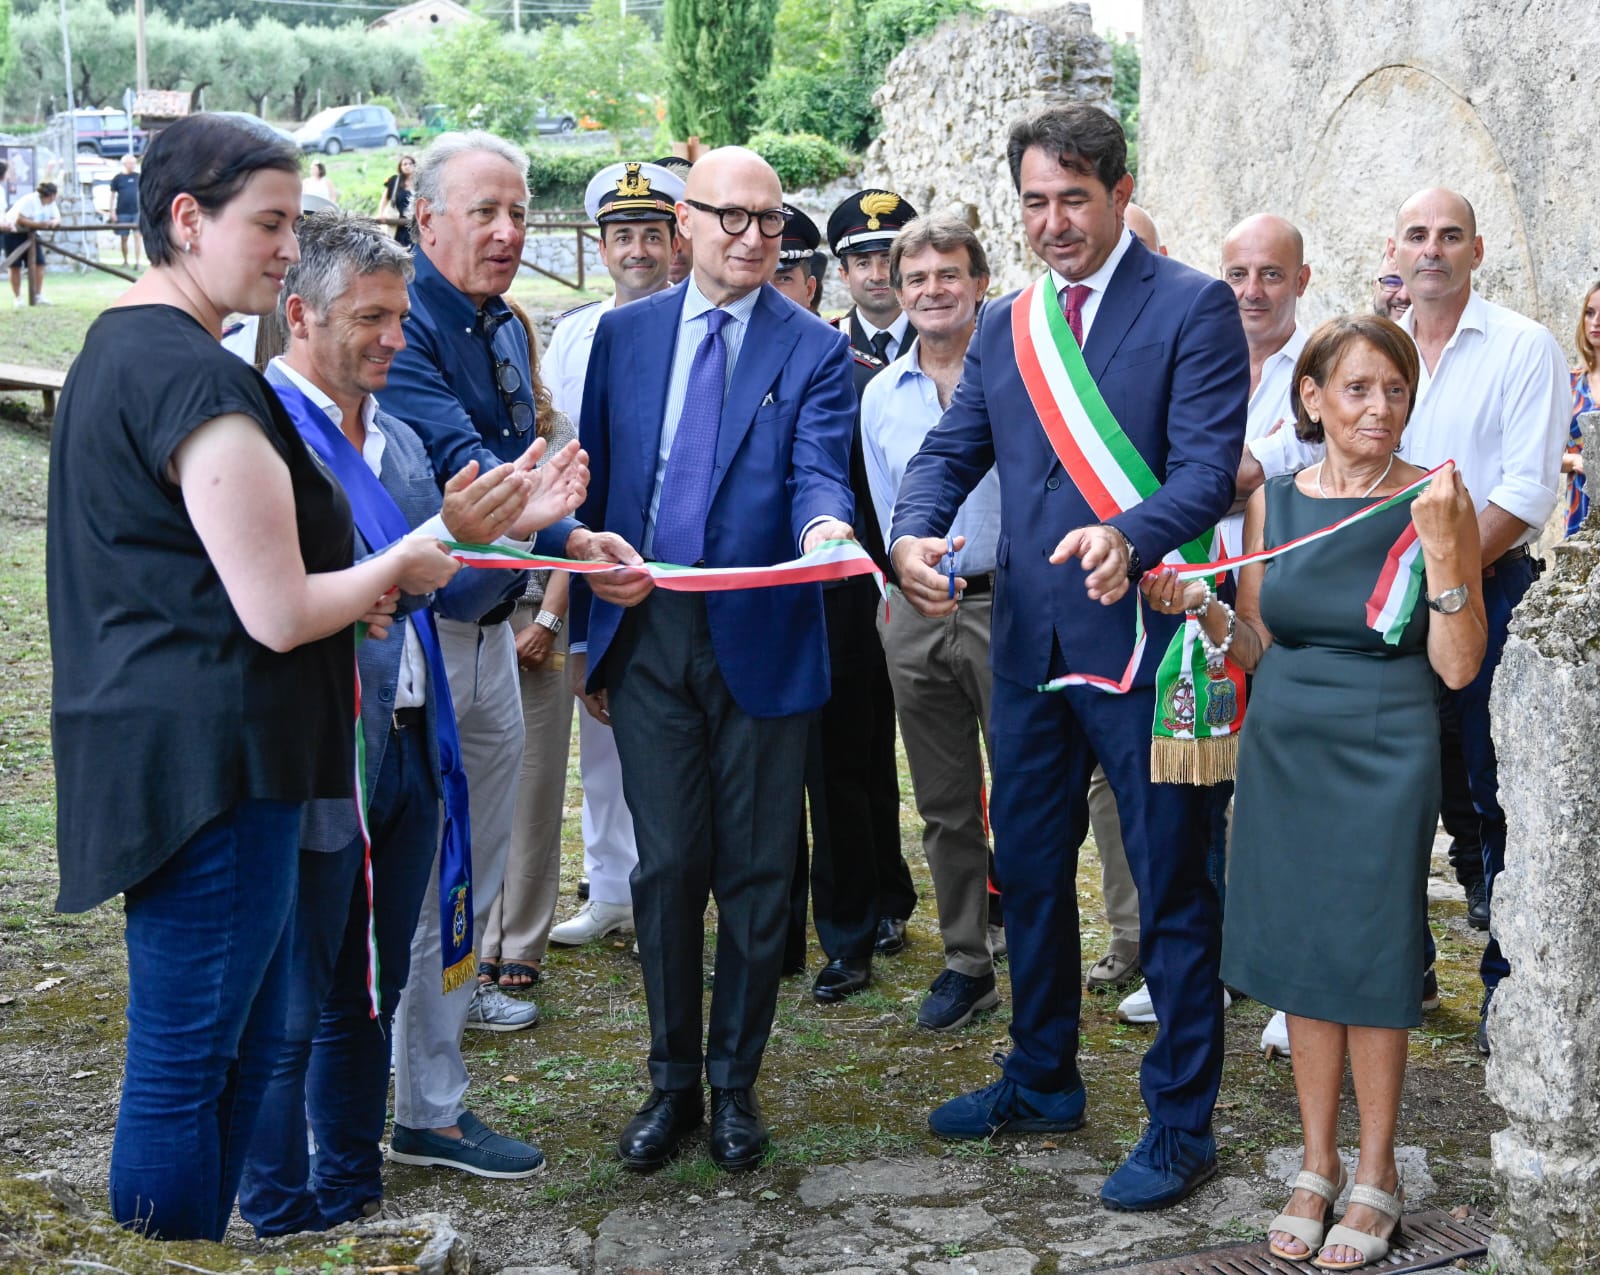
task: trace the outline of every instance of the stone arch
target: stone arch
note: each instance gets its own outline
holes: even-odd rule
[[[1475,284],[1487,297],[1527,314],[1539,313],[1538,283],[1528,228],[1500,143],[1470,98],[1428,67],[1396,60],[1374,69],[1356,81],[1331,113],[1316,139],[1310,162],[1299,169],[1293,203],[1307,237],[1307,257],[1315,265],[1301,320],[1315,322],[1336,312],[1363,307],[1370,299],[1370,283],[1400,203],[1417,189],[1440,184],[1460,191],[1473,203],[1485,244],[1485,258]]]

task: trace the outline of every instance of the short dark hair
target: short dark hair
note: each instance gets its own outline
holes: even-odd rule
[[[1062,166],[1087,175],[1095,175],[1108,191],[1127,173],[1127,142],[1122,127],[1114,117],[1099,108],[1083,103],[1071,103],[1044,108],[1013,123],[1007,142],[1007,157],[1015,186],[1020,192],[1020,173],[1023,155],[1035,146],[1054,156]]]
[[[205,213],[212,216],[234,199],[254,174],[265,169],[300,175],[300,156],[294,144],[253,123],[207,112],[184,117],[161,131],[147,146],[139,179],[140,231],[152,266],[166,265],[177,256],[170,223],[172,202],[179,194],[189,193]]]
[[[1407,421],[1415,408],[1420,378],[1420,361],[1415,343],[1401,327],[1388,318],[1369,314],[1353,314],[1327,320],[1312,333],[1296,362],[1291,385],[1291,407],[1294,414],[1296,433],[1301,440],[1312,443],[1323,443],[1325,434],[1322,421],[1312,421],[1300,397],[1299,386],[1309,376],[1320,389],[1324,389],[1345,353],[1356,343],[1366,342],[1387,358],[1408,384]]]
[[[990,270],[984,250],[975,233],[961,218],[949,213],[936,213],[918,217],[905,225],[892,241],[889,252],[890,285],[897,290],[902,286],[900,263],[907,253],[917,253],[930,248],[942,253],[964,248],[968,254],[970,274],[974,277],[989,278]]]
[[[48,181],[41,181],[36,188],[36,192],[42,199],[55,197],[58,192],[58,188],[55,183]]]

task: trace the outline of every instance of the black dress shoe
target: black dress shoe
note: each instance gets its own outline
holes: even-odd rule
[[[752,1090],[748,1088],[721,1089],[712,1087],[712,1109],[709,1147],[711,1159],[717,1167],[729,1172],[746,1171],[758,1167],[768,1147],[770,1140]]]
[[[1470,927],[1477,930],[1488,930],[1491,922],[1491,909],[1487,885],[1484,879],[1480,878],[1473,881],[1465,887],[1467,906],[1467,920]]]
[[[671,1158],[687,1135],[702,1123],[704,1110],[702,1094],[698,1086],[692,1089],[666,1091],[654,1088],[648,1101],[629,1121],[620,1135],[618,1146],[619,1157],[628,1168],[645,1172],[659,1168]]]
[[[813,985],[813,995],[815,1000],[821,1003],[835,1003],[866,988],[871,980],[871,957],[843,958],[829,961],[817,975]]]
[[[888,955],[898,953],[904,949],[907,941],[905,920],[891,917],[881,917],[878,922],[874,947],[876,952]]]

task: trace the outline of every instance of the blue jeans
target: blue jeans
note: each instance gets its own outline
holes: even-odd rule
[[[300,851],[300,886],[293,919],[287,1021],[240,1190],[240,1211],[261,1236],[320,1230],[360,1217],[365,1204],[382,1199],[380,1144],[387,1116],[392,1018],[408,976],[411,940],[438,846],[439,806],[424,729],[415,726],[393,733],[374,787],[369,814],[373,878],[372,912],[378,949],[380,1017],[372,1018],[367,990],[368,903],[360,838],[338,852]],[[310,1167],[306,1131],[307,1117],[318,1144],[315,1171]],[[418,977],[440,979],[437,967]]]
[[[240,803],[201,829],[154,873],[124,893],[130,988],[125,1073],[110,1166],[110,1203],[117,1222],[163,1239],[221,1240],[228,1224],[265,1085],[282,1035],[288,966],[286,936],[296,890],[299,804],[253,800]]]

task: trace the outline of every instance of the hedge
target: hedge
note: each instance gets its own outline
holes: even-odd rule
[[[783,134],[772,132],[761,132],[752,136],[746,144],[773,165],[785,191],[822,185],[848,173],[854,159],[848,153],[821,136],[807,133]]]

